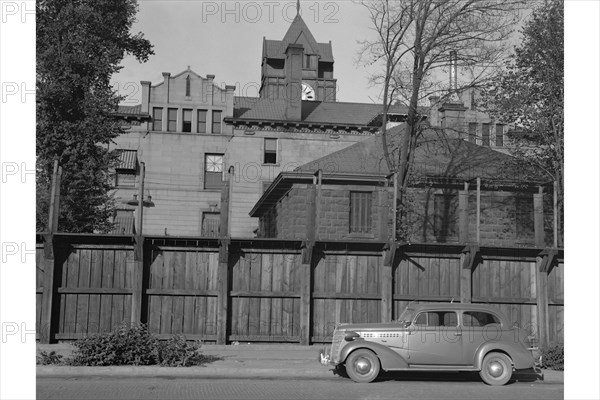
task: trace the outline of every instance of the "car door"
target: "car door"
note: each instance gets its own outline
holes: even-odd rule
[[[440,310],[421,311],[415,318],[408,331],[408,344],[409,364],[414,365],[460,365],[464,364],[464,359],[462,349],[462,333],[458,323],[458,317],[456,311]]]
[[[473,365],[475,361],[475,354],[480,347],[485,343],[490,342],[500,341],[503,333],[501,322],[497,316],[490,312],[474,310],[472,311],[464,311],[462,314],[463,348],[464,354],[464,364],[469,365]]]

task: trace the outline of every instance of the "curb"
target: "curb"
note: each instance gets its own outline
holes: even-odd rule
[[[262,368],[248,368],[236,365],[230,365],[216,367],[212,366],[186,367],[161,367],[155,366],[141,367],[129,366],[107,367],[81,367],[59,366],[37,366],[36,371],[37,378],[64,377],[93,377],[166,377],[189,378],[214,378],[218,377],[239,379],[248,378],[307,378],[316,379],[329,378],[334,376],[330,368],[321,367],[292,369],[268,367]]]

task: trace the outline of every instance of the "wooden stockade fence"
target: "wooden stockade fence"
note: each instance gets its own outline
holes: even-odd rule
[[[122,323],[146,322],[151,332],[163,338],[183,332],[188,338],[223,343],[235,341],[254,342],[296,342],[304,344],[329,341],[335,325],[341,322],[377,322],[394,320],[410,301],[427,301],[489,303],[503,311],[510,319],[536,336],[540,345],[563,341],[563,295],[564,271],[562,250],[489,248],[474,246],[444,245],[387,245],[381,242],[304,242],[267,239],[227,240],[200,238],[147,237],[142,239],[128,236],[72,235],[54,234],[50,252],[43,236],[38,234],[37,271],[37,306],[38,338],[44,342],[74,339],[109,330]],[[136,258],[135,247],[143,249]]]

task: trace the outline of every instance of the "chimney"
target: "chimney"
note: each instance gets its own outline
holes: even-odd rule
[[[140,81],[140,83],[142,88],[141,101],[141,111],[147,113],[149,112],[150,92],[151,81]]]
[[[162,73],[164,81],[165,98],[164,102],[168,104],[169,102],[169,94],[170,86],[169,88],[170,82],[170,72],[164,72]]]
[[[225,88],[226,106],[225,113],[224,117],[233,117],[234,111],[234,98],[236,87],[236,85],[226,85]],[[233,126],[225,123],[224,127],[225,133],[233,134]]]
[[[214,83],[215,75],[213,74],[207,74],[207,81],[205,93],[205,102],[207,102],[211,105],[214,105]]]
[[[303,44],[289,44],[286,50],[285,67],[285,107],[286,119],[289,121],[301,121],[301,106],[302,102],[301,97],[302,71]]]
[[[439,121],[442,128],[452,130],[460,134],[466,132],[465,121],[465,112],[467,109],[458,97],[457,68],[457,55],[456,51],[450,51],[450,58],[449,89],[449,95],[446,100],[438,109],[439,113],[438,115]]]

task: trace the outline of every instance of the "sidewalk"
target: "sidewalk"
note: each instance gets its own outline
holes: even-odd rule
[[[333,376],[332,366],[322,366],[319,361],[319,353],[323,349],[323,345],[306,346],[283,344],[268,344],[214,345],[206,344],[201,348],[204,354],[222,357],[222,360],[216,361],[203,366],[175,368],[171,367],[149,366],[77,367],[67,366],[37,366],[37,376],[120,376],[124,375],[135,376],[187,377],[227,377],[250,378],[292,378],[317,379]],[[74,347],[68,344],[38,345],[36,350],[49,352],[53,351],[65,357],[70,356]]]
[[[298,379],[324,379],[333,377],[333,367],[321,365],[319,361],[319,354],[324,345],[303,346],[292,344],[261,344],[217,345],[205,344],[202,348],[203,354],[221,356],[222,360],[216,361],[203,366],[175,368],[171,367],[149,366],[78,367],[64,366],[37,366],[37,377],[78,376],[138,376],[196,378],[263,378],[283,379],[287,378]],[[66,357],[70,355],[73,350],[73,346],[68,344],[59,344],[47,345],[37,344],[37,351],[54,351]],[[558,384],[564,384],[563,372],[548,370],[544,370],[543,382]],[[535,373],[515,373],[515,378],[536,381]],[[414,377],[418,380],[421,374],[414,372]]]

